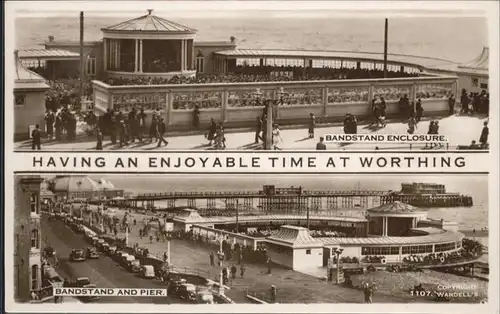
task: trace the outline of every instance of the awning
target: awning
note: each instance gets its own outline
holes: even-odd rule
[[[58,49],[29,49],[25,50],[18,50],[18,56],[20,60],[41,60],[48,61],[55,60],[53,61],[75,60],[79,60],[81,56],[77,53],[66,50]]]

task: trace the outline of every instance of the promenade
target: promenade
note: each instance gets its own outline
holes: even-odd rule
[[[266,264],[245,264],[246,271],[243,279],[239,275],[240,266],[234,261],[225,261],[223,265],[229,268],[234,264],[238,269],[237,278],[227,284],[231,289],[224,291],[227,296],[237,303],[250,303],[245,297],[247,291],[253,294],[268,296],[271,285],[275,285],[278,291],[277,298],[277,303],[363,303],[363,292],[321,280],[313,276],[278,267],[272,268],[272,273],[268,276]],[[210,266],[209,252],[217,253],[218,247],[198,244],[191,241],[173,239],[171,243],[169,260],[174,266],[182,268],[186,267],[192,270],[200,270],[200,274],[208,272],[209,279],[216,280],[221,268]],[[144,219],[148,220],[151,216],[133,213],[129,221],[137,220],[137,226],[131,225],[131,231],[128,236],[128,245],[132,246],[137,243],[141,247],[147,247],[150,253],[161,259],[163,255],[167,250],[167,242],[159,241],[154,238],[151,244],[149,237],[139,238],[139,228],[144,226]],[[398,303],[405,302],[416,302],[409,296],[397,296],[377,292],[374,296],[374,302]],[[116,209],[115,216],[121,219],[126,211]],[[124,238],[125,234],[121,232],[118,237]],[[91,206],[91,210],[95,210],[95,206]]]
[[[455,150],[458,145],[469,145],[473,140],[478,142],[484,122],[488,119],[483,116],[465,116],[456,115],[443,118],[424,117],[417,127],[415,134],[427,134],[430,120],[439,120],[439,134],[447,136],[449,140],[448,144],[442,147],[436,146],[433,150]],[[107,136],[103,143],[103,150],[213,150],[214,148],[208,145],[208,141],[205,137],[205,130],[196,132],[166,134],[169,145],[158,148],[156,143],[147,140],[142,143],[137,142],[121,148],[117,145],[112,145]],[[327,134],[344,134],[343,127],[341,123],[333,125],[317,125],[314,139],[308,138],[307,126],[302,125],[290,126],[283,126],[281,132],[282,140],[278,147],[283,150],[314,150],[320,136]],[[228,129],[225,134],[226,140],[226,150],[254,150],[262,149],[262,144],[255,144],[255,131],[250,129]],[[73,142],[61,141],[42,141],[42,150],[60,151],[83,150],[95,150],[96,143],[94,139],[86,136],[82,136]],[[356,144],[347,145],[337,144],[327,144],[327,150],[372,150],[376,148],[383,150],[397,149],[402,150],[430,150],[423,144],[410,145],[406,144]],[[358,129],[358,134],[407,134],[408,124],[404,121],[388,121],[386,128],[374,128],[367,122],[360,122]],[[15,148],[19,150],[31,150],[31,141],[15,142]]]

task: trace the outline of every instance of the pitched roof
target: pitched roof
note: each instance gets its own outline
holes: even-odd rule
[[[181,221],[187,223],[205,222],[206,220],[205,218],[199,215],[198,211],[197,211],[193,209],[183,209],[181,213],[173,218],[176,219],[174,220]]]
[[[316,239],[311,237],[307,228],[289,225],[281,226],[280,231],[276,234],[272,236],[267,238],[267,241],[274,243],[283,245],[294,248],[323,247],[322,242]]]
[[[368,212],[381,213],[395,214],[402,213],[411,213],[426,212],[416,207],[399,201],[395,201],[395,202],[385,204],[378,207],[372,208],[367,210]]]
[[[16,70],[14,84],[14,89],[21,90],[33,90],[40,89],[45,90],[50,88],[46,81],[43,77],[36,73],[27,69],[20,61],[16,54],[15,60],[16,66]]]
[[[148,10],[148,14],[132,19],[110,26],[100,29],[105,32],[107,31],[114,32],[144,32],[167,33],[196,33],[197,30],[157,16],[153,15],[152,12],[154,10]]]
[[[52,60],[79,60],[81,56],[77,53],[66,50],[60,49],[27,49],[25,50],[19,50],[18,55],[19,55],[19,59],[24,60],[29,59]]]

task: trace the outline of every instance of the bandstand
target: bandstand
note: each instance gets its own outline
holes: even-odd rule
[[[196,74],[193,64],[194,56],[194,41],[196,34],[196,30],[154,15],[152,10],[148,10],[148,14],[101,29],[103,33],[103,42],[104,68],[108,78],[122,78],[126,79],[137,78],[170,78],[174,76],[192,77]]]

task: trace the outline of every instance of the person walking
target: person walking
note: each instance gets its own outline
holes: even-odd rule
[[[36,150],[41,150],[41,134],[39,124],[36,124],[35,129],[33,130],[31,134],[32,140],[32,150],[38,149]]]
[[[279,146],[282,143],[283,139],[281,135],[281,132],[278,125],[274,123],[273,128],[272,135],[273,149],[276,150],[281,150]]]
[[[420,97],[417,101],[416,106],[416,122],[419,123],[423,115],[423,113],[424,109],[423,109],[421,100]]]
[[[449,98],[448,97],[448,101],[449,115],[453,115],[455,112],[455,104],[456,100],[454,96],[454,94],[451,94]]]
[[[244,265],[241,265],[240,268],[240,274],[241,278],[244,278],[244,276],[246,269]]]
[[[193,111],[193,128],[194,130],[198,130],[200,126],[200,110],[198,104],[196,104]]]
[[[98,127],[96,130],[97,143],[96,144],[96,150],[103,150],[103,135],[100,129]]]
[[[409,118],[408,123],[408,131],[406,131],[410,134],[414,134],[417,124],[417,123],[413,115]]]
[[[236,278],[237,269],[235,265],[232,265],[231,270],[232,281],[233,280],[237,279]]]
[[[257,122],[256,121],[255,138],[254,143],[257,144],[259,143],[259,140],[263,140],[260,134],[262,131],[262,124],[263,122],[261,117],[259,115],[256,120]]]
[[[310,138],[314,138],[315,124],[316,124],[315,117],[313,113],[310,113],[309,116],[309,120],[308,137]]]
[[[376,288],[368,283],[365,283],[363,290],[364,294],[364,299],[365,303],[370,304],[372,303],[372,299],[375,289]]]
[[[168,141],[165,140],[164,135],[166,132],[166,126],[163,118],[160,118],[158,123],[157,126],[157,131],[158,143],[157,147],[161,147],[161,144],[164,143],[166,147],[168,145]]]
[[[488,140],[489,132],[488,123],[486,120],[483,125],[484,125],[481,133],[479,141],[481,145],[481,148],[487,148],[488,144]]]
[[[269,276],[272,272],[272,262],[271,258],[268,258],[266,262],[266,265],[268,270],[268,274]]]

